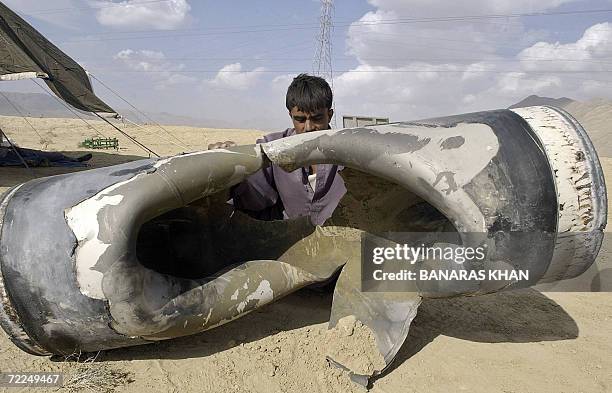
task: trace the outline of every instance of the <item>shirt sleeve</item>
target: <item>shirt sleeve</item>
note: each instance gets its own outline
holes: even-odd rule
[[[258,171],[240,183],[230,189],[230,197],[232,198],[234,207],[240,210],[259,212],[276,205],[279,199],[279,195],[275,188],[272,173],[272,168],[268,167]]]
[[[234,208],[245,212],[251,216],[262,220],[282,219],[284,208],[276,187],[273,174],[273,167],[269,166],[256,172],[240,183],[230,189],[230,201],[234,206]],[[256,140],[256,143],[263,143],[284,137],[287,131],[284,132],[272,133]]]

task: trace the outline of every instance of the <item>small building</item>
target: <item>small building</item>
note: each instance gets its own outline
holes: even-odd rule
[[[354,116],[346,115],[342,117],[343,128],[348,128],[366,126],[370,125],[389,124],[389,118],[378,117],[358,116]]]

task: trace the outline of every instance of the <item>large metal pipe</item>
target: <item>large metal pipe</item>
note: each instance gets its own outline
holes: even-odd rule
[[[263,144],[187,154],[156,160],[142,160],[116,166],[34,180],[10,189],[0,202],[0,324],[18,347],[32,354],[63,354],[136,345],[195,333],[221,325],[304,286],[327,281],[342,269],[334,297],[331,327],[345,315],[354,315],[375,332],[379,350],[389,365],[405,338],[422,296],[445,296],[447,292],[425,288],[406,296],[361,292],[356,266],[360,260],[360,234],[366,232],[427,230],[435,224],[457,232],[464,244],[489,244],[489,261],[507,260],[514,267],[527,267],[537,273],[530,282],[480,282],[466,288],[450,288],[447,295],[474,295],[570,278],[581,274],[593,263],[601,245],[607,214],[606,192],[601,168],[593,145],[579,123],[564,111],[550,107],[529,107],[359,128],[311,132]],[[274,164],[290,171],[314,163],[334,163],[349,167],[342,173],[349,191],[325,227],[313,227],[307,219],[265,222],[234,212],[224,201],[227,189],[266,165]],[[550,236],[495,237],[499,232],[538,233]]]

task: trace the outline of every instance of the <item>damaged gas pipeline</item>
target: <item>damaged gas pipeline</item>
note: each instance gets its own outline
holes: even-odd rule
[[[422,297],[477,295],[577,277],[592,265],[601,246],[607,215],[607,196],[601,167],[592,143],[578,122],[564,111],[551,107],[529,107],[357,128],[310,132],[262,144],[199,152],[158,159],[146,159],[125,164],[33,180],[10,189],[0,201],[0,324],[16,346],[29,353],[39,355],[89,352],[143,344],[197,333],[217,327],[305,286],[326,282],[339,273],[335,288],[330,327],[350,315],[371,329],[387,366],[403,344]],[[363,233],[418,232],[454,231],[463,244],[488,246],[483,267],[503,263],[513,269],[529,268],[535,273],[529,281],[484,280],[457,287],[421,287],[412,292],[361,292],[361,240]],[[313,226],[307,218],[278,221],[259,221],[234,210],[225,202],[226,190],[268,164],[290,171],[316,163],[333,163],[347,167],[342,173],[348,191],[325,226]],[[547,234],[543,236],[502,236],[504,232]]]

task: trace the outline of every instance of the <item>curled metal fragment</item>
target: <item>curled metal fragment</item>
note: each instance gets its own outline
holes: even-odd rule
[[[422,297],[471,296],[566,279],[580,275],[593,263],[601,246],[607,213],[605,185],[596,152],[582,127],[568,114],[550,106],[476,113],[414,122],[307,133],[262,144],[193,153],[156,160],[142,160],[116,166],[34,180],[11,189],[0,202],[0,323],[15,344],[31,354],[65,354],[137,345],[196,333],[222,325],[303,287],[328,281],[337,275],[330,327],[346,316],[353,316],[372,331],[386,366],[392,362],[407,334]],[[486,266],[505,263],[510,269],[528,268],[537,273],[531,281],[483,281],[445,287],[419,286],[408,292],[361,292],[360,262],[362,234],[451,231],[456,233],[462,245],[487,245],[489,252]],[[333,163],[347,167],[341,172],[349,191],[324,227],[313,227],[307,218],[262,222],[232,210],[225,202],[228,188],[272,162],[287,171],[317,163]],[[547,234],[528,237],[499,236],[510,232]],[[354,378],[361,381],[384,370]],[[475,269],[467,264],[459,269]]]

